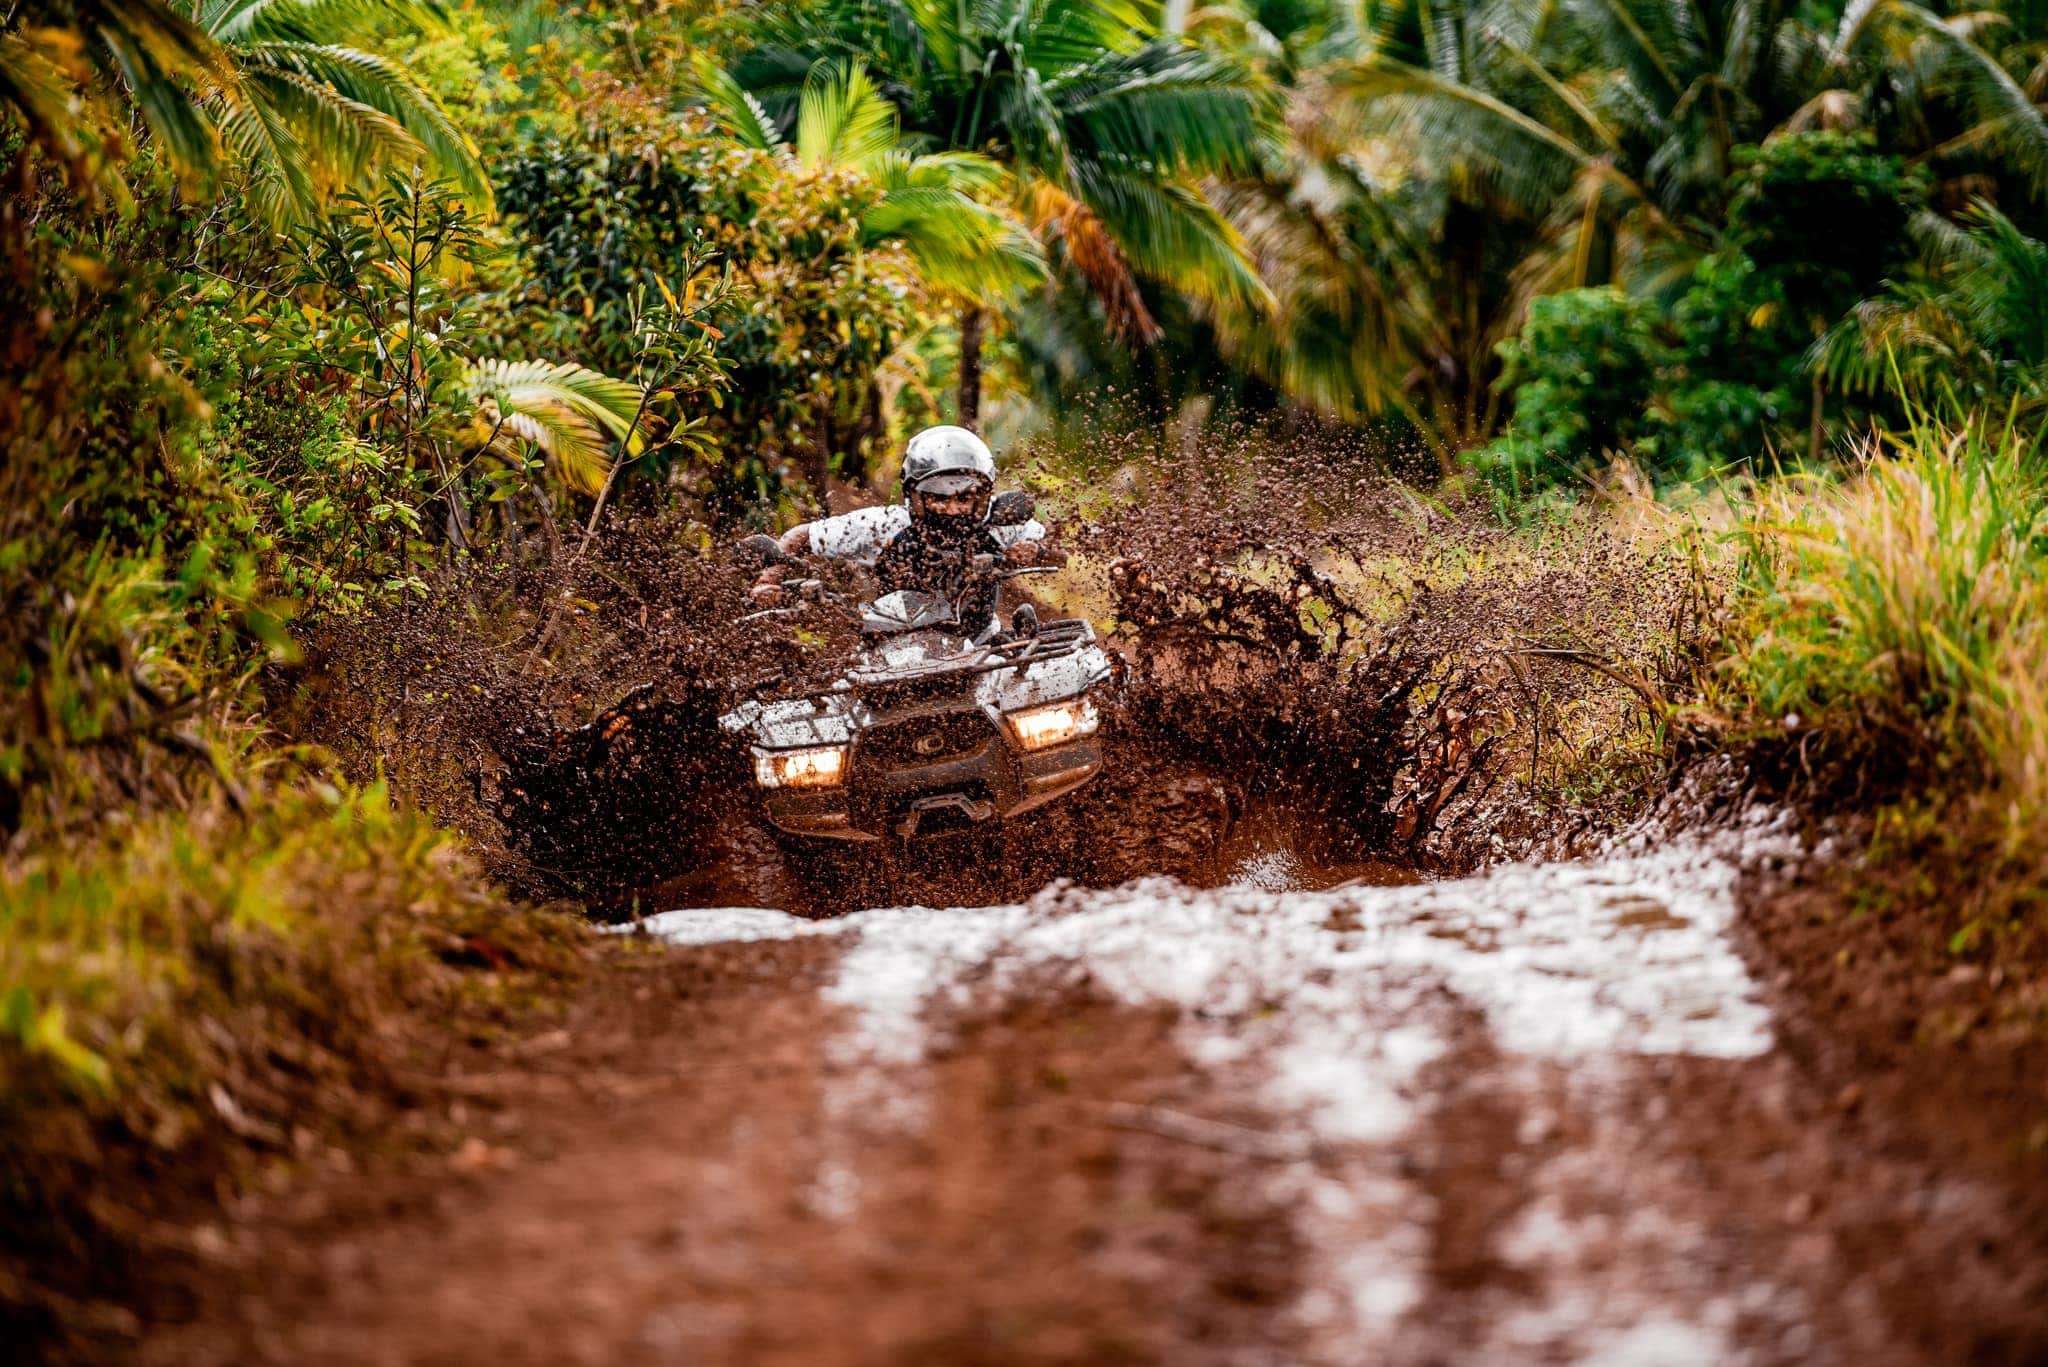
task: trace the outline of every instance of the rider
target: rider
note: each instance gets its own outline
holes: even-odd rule
[[[961,426],[941,425],[920,430],[907,444],[903,466],[904,504],[868,508],[800,524],[779,538],[785,553],[853,560],[872,567],[884,591],[912,588],[953,596],[963,586],[967,559],[976,554],[996,554],[1012,566],[1031,565],[1038,561],[1045,528],[1034,519],[1015,526],[987,526],[995,475],[993,454],[979,436]],[[752,596],[766,607],[782,602],[783,566],[768,566],[758,578]],[[980,602],[969,605],[966,617],[984,622],[994,610],[993,583]]]

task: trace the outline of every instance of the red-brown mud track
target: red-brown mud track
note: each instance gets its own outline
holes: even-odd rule
[[[1877,1143],[1785,1041],[1767,980],[1735,945],[1737,871],[1788,853],[1786,837],[1755,824],[1735,836],[1437,885],[1300,890],[1320,882],[1276,850],[1247,858],[1238,886],[1198,892],[1160,881],[1107,892],[1052,889],[1023,906],[935,912],[901,908],[812,923],[769,912],[677,912],[652,926],[671,944],[623,943],[562,1028],[456,1061],[448,1115],[467,1138],[452,1153],[328,1175],[240,1211],[190,1273],[191,1303],[139,1345],[144,1363],[1881,1363],[2043,1360],[2042,1240],[1992,1175],[1942,1170],[1908,1146]]]

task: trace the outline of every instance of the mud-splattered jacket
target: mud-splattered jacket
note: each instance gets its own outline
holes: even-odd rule
[[[821,519],[810,524],[810,548],[814,555],[855,561],[873,567],[882,590],[913,589],[953,598],[965,587],[968,559],[975,554],[999,555],[1011,545],[1044,539],[1047,529],[1035,519],[1016,525],[981,527],[969,548],[930,546],[905,505],[888,505]],[[998,607],[998,591],[993,582],[961,607],[963,627],[972,635],[986,629]]]
[[[809,523],[809,553],[827,558],[851,560],[872,567],[884,549],[912,525],[912,518],[906,505],[898,504],[859,509],[843,514],[819,519]],[[1046,527],[1034,519],[1018,525],[991,527],[986,529],[1002,547],[1046,538]]]
[[[914,523],[891,540],[873,565],[876,579],[883,592],[907,589],[934,594],[957,602],[962,628],[973,637],[988,627],[998,609],[998,584],[986,577],[978,585],[970,584],[971,559],[976,556],[1000,557],[1005,547],[989,527],[978,528],[963,544],[959,539],[933,537],[926,527]]]

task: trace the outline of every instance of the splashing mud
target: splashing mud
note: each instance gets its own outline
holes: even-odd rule
[[[1227,445],[1178,466],[1153,463],[1145,481],[1086,517],[1049,495],[1045,515],[1077,556],[1043,608],[1093,617],[1121,666],[1105,708],[1103,777],[1003,842],[975,838],[886,889],[844,859],[816,858],[776,837],[760,816],[745,757],[714,719],[745,697],[788,696],[832,678],[848,643],[830,621],[745,623],[744,576],[703,528],[654,514],[612,526],[586,556],[562,555],[515,570],[474,570],[427,602],[367,625],[329,629],[287,710],[299,734],[334,747],[352,769],[383,772],[485,848],[495,873],[529,895],[571,895],[601,910],[743,899],[839,912],[882,900],[1018,900],[1057,876],[1100,887],[1155,873],[1212,882],[1233,822],[1249,808],[1280,811],[1323,845],[1317,863],[1382,861],[1438,873],[1468,871],[1580,824],[1612,825],[1646,789],[1641,776],[1660,761],[1638,697],[1606,675],[1578,666],[1574,652],[1678,648],[1686,581],[1661,565],[1662,542],[1576,532],[1545,548],[1303,451]]]

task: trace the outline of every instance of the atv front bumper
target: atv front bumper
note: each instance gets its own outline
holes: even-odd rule
[[[830,788],[768,790],[765,795],[767,815],[777,828],[795,836],[865,843],[893,837],[912,839],[1014,818],[1073,792],[1095,777],[1103,765],[1099,739],[1092,735],[1032,752],[1016,752],[993,735],[979,751],[925,765],[863,772],[857,751],[848,784]]]

